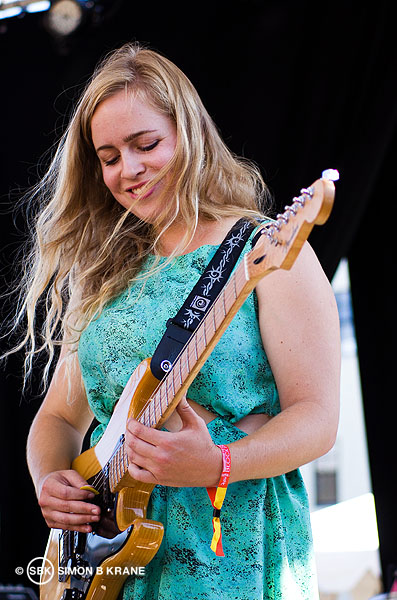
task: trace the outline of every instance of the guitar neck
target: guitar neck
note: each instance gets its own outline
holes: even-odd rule
[[[164,378],[138,418],[145,426],[160,428],[167,419],[187,390],[202,367],[233,318],[257,283],[247,277],[244,257],[215,301],[173,365],[172,369]]]

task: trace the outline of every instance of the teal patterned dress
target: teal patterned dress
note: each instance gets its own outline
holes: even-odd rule
[[[130,600],[261,600],[316,600],[318,596],[313,556],[307,495],[298,470],[274,478],[236,482],[229,485],[221,514],[224,557],[218,557],[210,549],[212,534],[212,506],[205,488],[179,488],[155,486],[148,508],[148,518],[163,522],[165,533],[160,549],[146,569],[145,576],[127,579],[122,598]],[[147,280],[146,285],[137,284],[127,289],[106,307],[98,319],[92,322],[82,334],[79,347],[79,358],[89,403],[100,424],[91,436],[93,445],[99,440],[109,420],[114,406],[132,372],[142,360],[152,355],[163,333],[167,320],[176,313],[218,247],[206,244],[191,253],[173,259],[172,263]],[[276,385],[262,345],[258,324],[255,294],[251,294],[232,322],[189,389],[187,396],[218,415],[207,427],[215,444],[227,444],[247,435],[233,424],[249,413],[277,414],[280,410]],[[148,268],[153,260],[152,256],[147,263]]]

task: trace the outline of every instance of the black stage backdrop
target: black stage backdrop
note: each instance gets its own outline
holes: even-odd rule
[[[327,224],[313,232],[310,239],[330,279],[342,257],[349,259],[372,479],[377,511],[384,586],[390,588],[390,577],[397,564],[397,516],[392,491],[395,469],[395,426],[397,414],[391,374],[391,353],[385,350],[392,345],[395,320],[395,289],[393,285],[394,159],[397,108],[395,84],[397,62],[392,0],[364,3],[337,1],[332,3],[283,0],[228,2],[207,0],[193,4],[178,2],[153,4],[125,1],[111,2],[102,19],[98,18],[63,45],[55,41],[43,27],[40,14],[0,22],[1,78],[0,110],[1,120],[1,275],[4,288],[10,285],[12,266],[21,243],[24,224],[19,216],[16,227],[8,208],[44,169],[36,167],[61,132],[73,100],[100,56],[126,41],[138,40],[165,54],[185,71],[197,88],[231,150],[258,162],[280,211],[300,189],[318,178],[324,168],[338,168],[341,174],[334,210]],[[29,583],[14,572],[16,567],[43,553],[48,531],[39,511],[25,463],[25,443],[29,426],[41,402],[34,383],[31,391],[21,400],[21,357],[9,359],[6,369],[1,372],[2,416],[1,570],[0,583]]]

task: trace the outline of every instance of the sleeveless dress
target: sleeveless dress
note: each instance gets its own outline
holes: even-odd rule
[[[128,600],[219,600],[318,600],[307,496],[299,469],[274,478],[236,482],[229,485],[221,513],[222,539],[225,557],[216,556],[210,548],[212,536],[212,506],[205,488],[155,486],[148,507],[148,518],[162,522],[165,530],[163,541],[157,554],[145,569],[145,577],[129,577],[124,587],[123,599]],[[166,322],[177,312],[217,249],[216,245],[205,245],[190,253],[174,258],[170,264],[142,283],[131,286],[107,305],[99,317],[90,323],[81,336],[78,354],[89,403],[99,424],[92,436],[92,445],[98,442],[109,420],[114,406],[132,372],[142,360],[152,355],[164,332]],[[247,435],[233,424],[249,413],[277,414],[280,410],[276,385],[262,345],[257,318],[256,295],[251,294],[233,320],[189,389],[187,396],[218,415],[207,427],[215,444],[230,443]],[[149,268],[155,257],[149,257],[145,268]]]

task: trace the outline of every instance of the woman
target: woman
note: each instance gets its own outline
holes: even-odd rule
[[[191,83],[171,62],[154,52],[128,44],[108,57],[96,70],[77,107],[48,172],[34,197],[42,200],[36,224],[36,239],[24,308],[28,316],[28,371],[34,354],[44,347],[53,358],[55,344],[61,344],[60,359],[43,403],[33,423],[28,440],[28,462],[44,517],[49,527],[89,532],[101,518],[91,491],[81,488],[87,483],[70,465],[81,450],[82,441],[94,415],[100,424],[91,437],[96,444],[105,430],[114,406],[135,366],[154,352],[168,320],[179,308],[230,227],[240,218],[260,219],[265,187],[255,167],[233,156],[225,147]],[[126,433],[130,475],[138,481],[156,484],[149,503],[148,516],[165,524],[165,536],[159,551],[146,569],[146,577],[127,580],[123,598],[139,599],[187,597],[201,599],[308,599],[317,598],[307,500],[298,467],[327,452],[334,443],[338,417],[339,353],[338,320],[332,291],[310,247],[306,244],[290,271],[278,271],[260,281],[216,347],[163,430],[151,429],[130,418]],[[228,444],[231,455],[230,483],[221,513],[225,557],[219,558],[210,550],[212,508],[205,488],[218,485],[223,463],[219,444]],[[48,301],[42,348],[35,347],[34,317],[37,304],[44,293]]]

